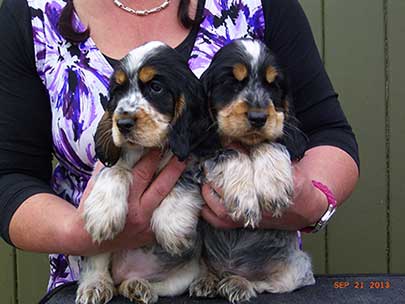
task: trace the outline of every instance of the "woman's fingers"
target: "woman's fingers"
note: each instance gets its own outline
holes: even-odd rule
[[[232,220],[229,216],[224,218],[221,218],[216,215],[208,206],[204,206],[201,211],[201,215],[203,219],[216,228],[221,229],[232,229],[242,227],[242,225],[233,221]]]
[[[222,191],[220,189],[214,190],[211,185],[207,184],[202,185],[202,190],[201,192],[204,200],[213,213],[220,218],[224,218],[228,217],[228,213],[223,204],[223,200],[221,196],[220,197]]]
[[[133,180],[132,189],[131,193],[137,196],[137,198],[141,197],[141,196],[150,183],[157,169],[161,159],[160,151],[156,149],[152,149],[139,160],[136,164],[132,171],[133,175]]]
[[[176,157],[172,157],[170,161],[144,193],[140,202],[140,206],[144,211],[148,211],[152,212],[158,207],[161,202],[171,191],[177,182],[186,167],[186,162],[180,162]]]
[[[212,225],[217,228],[226,229],[241,227],[243,226],[242,223],[235,222],[232,220],[223,204],[223,199],[219,196],[218,192],[223,192],[220,188],[215,190],[208,184],[204,184],[202,188],[202,196],[206,203],[206,206],[204,206],[201,213],[203,218]]]
[[[99,161],[97,161],[94,167],[92,175],[88,182],[86,187],[83,193],[81,198],[81,202],[84,202],[86,200],[90,193],[93,188],[95,180],[98,174],[104,167],[104,165]],[[80,203],[79,207],[78,209],[81,214],[84,206],[84,204]]]

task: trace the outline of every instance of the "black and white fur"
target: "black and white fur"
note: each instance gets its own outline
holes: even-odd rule
[[[84,203],[84,215],[85,227],[96,243],[112,239],[124,229],[128,209],[127,200],[132,179],[132,168],[143,155],[152,147],[162,148],[164,155],[160,168],[164,167],[174,153],[181,161],[187,158],[193,145],[203,137],[208,125],[208,111],[203,99],[203,88],[199,81],[189,69],[187,63],[175,50],[160,42],[150,42],[132,51],[123,59],[111,78],[110,97],[105,113],[98,126],[95,137],[96,151],[98,157],[107,166],[97,176],[92,191]],[[191,169],[186,171],[171,192],[154,212],[150,223],[159,244],[153,246],[113,253],[106,253],[84,259],[76,300],[76,304],[87,304],[106,303],[114,296],[116,284],[118,293],[134,301],[146,304],[156,302],[159,296],[171,296],[183,293],[199,273],[200,242],[196,230],[200,210],[203,203],[198,185],[190,179]]]
[[[292,291],[300,287],[315,283],[309,256],[299,249],[297,231],[266,230],[256,229],[264,211],[270,211],[276,217],[282,216],[283,212],[293,204],[293,176],[291,158],[283,140],[291,139],[294,119],[287,81],[274,56],[264,44],[258,41],[246,39],[239,39],[222,48],[214,57],[209,67],[202,77],[212,115],[218,126],[218,133],[224,145],[233,142],[239,142],[249,151],[245,153],[230,149],[223,149],[213,158],[205,162],[206,179],[210,183],[223,190],[223,204],[233,219],[244,223],[247,228],[243,229],[223,230],[216,229],[205,223],[202,224],[203,244],[202,263],[204,268],[201,277],[193,283],[189,290],[191,295],[206,297],[221,295],[233,303],[247,300],[263,292],[279,293]]]

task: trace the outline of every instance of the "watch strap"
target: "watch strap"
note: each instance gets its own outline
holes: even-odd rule
[[[311,226],[303,227],[300,231],[308,233],[314,233],[319,231],[323,229],[326,225],[330,218],[332,217],[336,210],[337,204],[335,197],[330,189],[325,185],[318,181],[312,180],[312,182],[313,186],[321,191],[326,196],[328,204],[328,208],[327,210],[323,215],[318,222]]]

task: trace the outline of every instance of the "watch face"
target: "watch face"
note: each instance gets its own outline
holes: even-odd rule
[[[312,226],[307,227],[302,229],[301,231],[315,233],[321,230],[325,227],[336,211],[336,206],[329,204],[327,211],[324,214],[319,221]]]
[[[323,229],[327,224],[335,212],[336,211],[336,207],[330,204],[327,211],[325,213],[320,220],[316,223],[312,232],[314,233],[319,231]]]
[[[336,209],[333,205],[329,205],[328,209],[325,213],[320,220],[321,223],[322,221],[322,224],[326,224],[334,214],[336,210]]]

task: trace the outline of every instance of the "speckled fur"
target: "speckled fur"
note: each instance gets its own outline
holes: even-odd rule
[[[292,205],[293,189],[293,176],[290,155],[285,147],[277,141],[283,136],[284,125],[293,115],[289,101],[289,93],[285,78],[274,57],[263,43],[254,40],[242,39],[228,44],[215,55],[210,66],[202,77],[212,109],[218,122],[218,132],[221,136],[223,143],[237,141],[245,146],[247,154],[230,149],[221,149],[216,156],[205,162],[207,180],[222,188],[224,205],[234,219],[243,219],[245,224],[253,221],[255,226],[259,223],[262,212],[270,211],[275,216],[281,216],[285,210]],[[236,229],[224,230],[216,229],[205,222],[201,224],[203,243],[202,263],[205,267],[200,276],[191,286],[189,294],[206,297],[218,294],[234,303],[248,301],[259,293],[266,292],[278,293],[289,292],[301,287],[315,283],[309,256],[298,248],[298,232],[292,231],[253,229]],[[251,117],[265,117],[266,121],[257,126]],[[253,220],[245,215],[255,214]]]
[[[93,190],[84,203],[84,220],[86,229],[97,243],[114,238],[123,230],[127,218],[129,189],[133,181],[132,169],[141,157],[151,148],[160,148],[163,156],[157,174],[163,169],[173,155],[182,161],[191,155],[192,144],[204,135],[209,124],[205,120],[209,110],[204,110],[202,85],[188,67],[187,63],[175,50],[160,42],[150,42],[130,52],[120,63],[112,77],[110,89],[110,99],[107,105],[107,111],[99,125],[95,138],[97,156],[107,166],[97,176]],[[155,234],[158,244],[154,246],[103,254],[87,258],[83,261],[84,270],[80,280],[76,300],[76,304],[104,304],[110,300],[117,284],[117,292],[130,300],[145,304],[154,304],[160,296],[173,296],[183,293],[199,274],[199,259],[201,248],[201,240],[197,232],[198,215],[203,203],[198,185],[188,176],[194,173],[194,168],[191,164],[168,195],[154,211],[152,216],[151,227]]]

